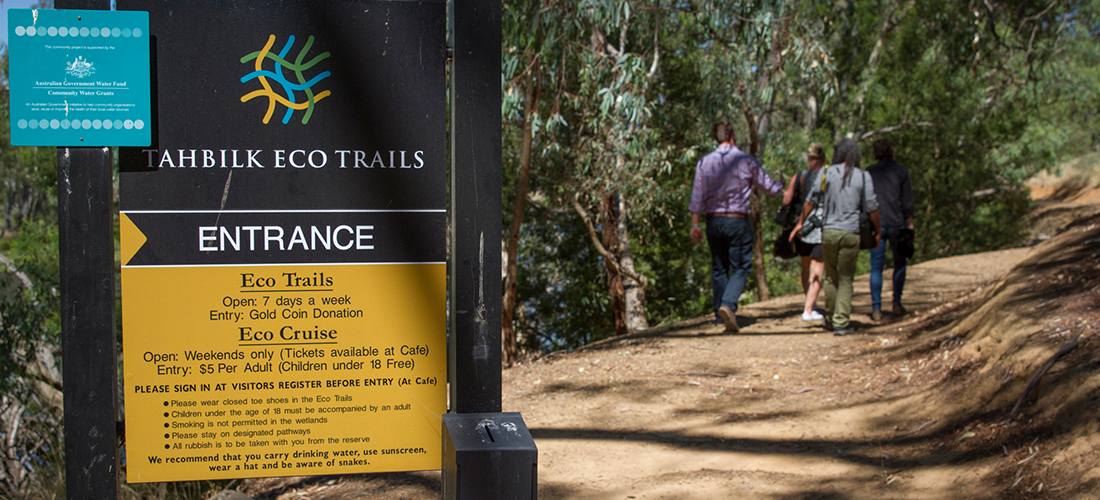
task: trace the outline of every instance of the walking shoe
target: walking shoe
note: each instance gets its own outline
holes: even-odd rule
[[[883,319],[883,315],[881,311],[879,310],[874,310],[871,315],[872,320],[877,322],[882,320]]]
[[[900,302],[894,302],[892,311],[894,315],[901,316],[905,315],[907,312],[906,308],[902,306]]]
[[[834,331],[834,336],[845,336],[853,334],[855,332],[851,328],[845,327],[836,327]]]
[[[734,312],[726,305],[723,305],[719,307],[718,313],[724,323],[726,332],[738,332],[739,328],[737,322]]]
[[[826,317],[823,322],[822,326],[826,331],[830,331],[834,329],[831,320],[827,317]]]
[[[816,310],[813,310],[808,314],[804,312],[801,316],[802,321],[816,321],[824,319],[824,316]]]

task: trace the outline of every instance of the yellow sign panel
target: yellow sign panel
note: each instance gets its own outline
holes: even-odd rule
[[[127,466],[129,482],[332,474],[431,469],[440,467],[441,416],[446,410],[445,263],[418,264],[266,265],[122,268]]]

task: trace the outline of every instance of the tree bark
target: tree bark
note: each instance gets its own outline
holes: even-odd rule
[[[770,299],[770,288],[767,282],[766,266],[764,260],[764,239],[762,231],[762,221],[761,214],[763,207],[760,194],[754,189],[750,198],[750,222],[752,226],[754,239],[753,244],[753,255],[752,259],[757,285],[758,300],[765,301]]]
[[[517,340],[514,322],[514,314],[517,303],[516,291],[518,242],[525,206],[529,181],[533,135],[533,120],[538,97],[538,67],[536,63],[533,68],[534,77],[529,76],[526,81],[524,122],[521,154],[512,219],[507,246],[507,262],[502,311],[502,365],[509,367],[513,365],[518,355]]]
[[[12,484],[7,488],[13,493],[17,493],[21,490],[26,478],[27,471],[19,459],[16,447],[25,408],[16,398],[3,395],[0,399],[0,426],[6,437],[0,444],[3,451],[3,477]]]
[[[609,255],[604,257],[610,300],[610,307],[616,336],[626,335],[630,332],[626,322],[626,302],[623,278],[618,264],[620,259],[621,248],[617,230],[620,215],[618,209],[618,195],[613,194],[602,197],[599,206],[602,225],[602,235],[603,245]]]
[[[807,132],[807,136],[812,137],[814,131],[816,127],[818,108],[817,99],[812,95],[805,99],[805,106],[804,123],[803,125]]]
[[[630,276],[637,274],[634,264],[627,225],[627,212],[626,205],[623,195],[617,196],[619,205],[618,209],[619,217],[616,226],[617,237],[620,247],[620,267],[625,270],[622,282],[625,292],[625,321],[627,328],[631,331],[638,331],[649,327],[645,311],[645,288],[636,280]]]
[[[589,234],[589,237],[598,254],[608,262],[616,266],[619,273],[627,275],[630,278],[640,283],[643,288],[648,287],[648,280],[643,276],[638,274],[632,270],[618,268],[617,260],[611,255],[601,242],[594,225],[588,212],[578,201],[574,200],[573,203],[574,210],[578,213],[584,223]]]
[[[605,245],[597,231],[589,213],[578,201],[574,199],[573,204],[574,209],[582,219],[588,232],[590,240],[598,253],[602,258],[610,273],[621,277],[625,277],[639,284],[638,293],[640,297],[644,297],[649,280],[634,271],[632,258],[630,268],[620,266],[620,257],[612,253]],[[624,316],[620,313],[615,316],[617,335],[629,333]],[[605,200],[619,197],[610,194],[607,198],[601,199],[600,208],[601,213],[604,213]],[[618,222],[609,222],[604,217],[603,221],[605,240],[608,224],[614,226]],[[618,233],[612,228],[615,244],[619,243]],[[615,295],[612,291],[612,309],[615,310]],[[620,320],[623,325],[622,329],[618,328]],[[625,298],[622,303],[625,310]],[[644,309],[640,312],[644,318]],[[621,287],[622,278],[619,282]]]

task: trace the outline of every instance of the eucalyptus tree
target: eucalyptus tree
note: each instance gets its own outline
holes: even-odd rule
[[[648,279],[637,272],[628,227],[632,211],[650,203],[654,174],[667,167],[667,152],[659,141],[660,133],[651,127],[652,100],[650,88],[659,68],[660,55],[659,36],[660,10],[641,10],[635,2],[611,0],[582,2],[578,12],[582,25],[590,35],[586,44],[576,54],[579,67],[574,113],[580,131],[570,149],[574,154],[574,190],[572,205],[585,223],[594,247],[599,253],[606,268],[615,330],[619,335],[647,327],[644,302]],[[595,221],[588,215],[593,206],[598,214]],[[601,230],[598,238],[596,231],[597,221]]]
[[[638,11],[637,2],[614,0],[586,0],[578,3],[536,2],[507,2],[503,71],[505,116],[524,124],[519,146],[517,183],[510,227],[505,299],[506,337],[514,308],[515,258],[534,149],[539,149],[541,159],[556,152],[556,165],[547,165],[542,174],[548,191],[539,194],[560,208],[571,210],[579,217],[595,252],[591,264],[603,266],[616,335],[647,327],[644,300],[648,279],[637,271],[630,240],[629,216],[636,207],[650,203],[654,175],[668,165],[656,131],[648,125],[652,104],[648,93],[659,67],[658,23],[661,9]]]
[[[547,44],[547,39],[556,39],[554,21],[557,17],[548,12],[539,0],[526,2],[516,0],[505,4],[504,14],[505,18],[502,24],[504,45],[502,52],[502,115],[507,129],[508,122],[520,122],[519,156],[508,155],[509,148],[505,148],[505,157],[516,163],[512,210],[508,234],[504,241],[505,260],[502,317],[502,361],[507,366],[512,365],[517,356],[517,339],[514,316],[517,306],[517,286],[519,239],[527,198],[531,167],[531,160],[535,129],[541,121],[539,117],[539,100],[544,76],[541,67],[544,53],[549,54],[553,49],[553,44]]]

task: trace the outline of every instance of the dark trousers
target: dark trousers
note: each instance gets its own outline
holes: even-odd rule
[[[894,260],[893,275],[893,302],[900,305],[906,276],[906,258],[897,254],[898,235],[905,226],[898,226],[889,228],[883,228],[883,238],[878,247],[871,250],[871,270],[869,279],[873,310],[881,310],[881,300],[883,281],[883,272],[885,264],[886,247],[888,242]]]
[[[752,265],[753,232],[749,220],[740,218],[707,216],[706,235],[712,258],[712,273],[713,307],[716,313],[720,305],[727,305],[732,311],[737,311],[737,304],[746,284]]]

